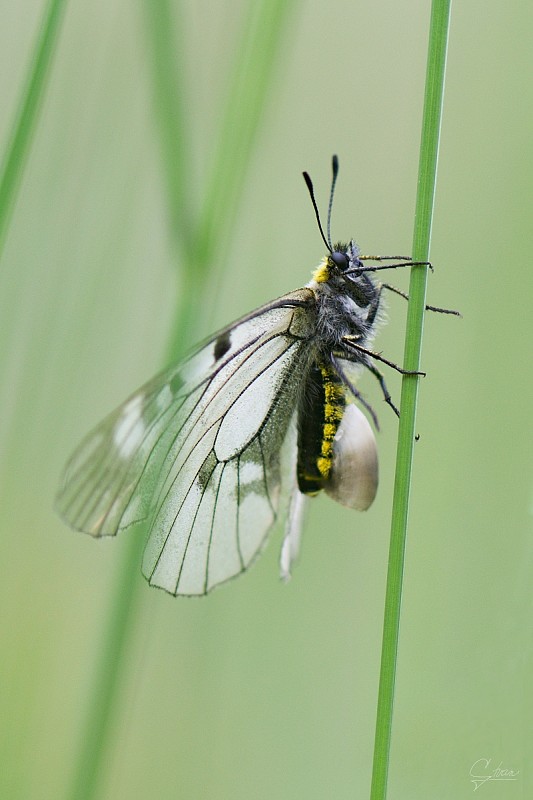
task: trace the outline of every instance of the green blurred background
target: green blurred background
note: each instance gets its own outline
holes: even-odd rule
[[[187,176],[181,199],[183,214],[198,217],[206,197],[235,64],[248,56],[248,2],[96,2],[68,4],[53,54],[52,70],[2,251],[0,305],[1,589],[1,798],[73,798],[88,711],[96,704],[94,681],[127,538],[98,542],[67,529],[51,510],[62,464],[82,435],[164,363],[184,271],[196,265],[182,255],[171,196],[173,168],[161,84],[163,31],[174,44],[175,86],[183,105],[183,119],[174,120]],[[531,7],[530,3],[456,2],[452,17],[432,252],[436,272],[429,277],[428,302],[462,310],[463,319],[432,316],[426,320],[415,471],[407,555],[390,778],[390,798],[467,798],[474,788],[468,771],[479,758],[520,771],[516,781],[480,787],[487,797],[533,797],[531,582],[532,445],[531,424],[532,156]],[[202,600],[174,599],[147,587],[140,574],[135,618],[97,786],[98,798],[367,798],[370,781],[397,424],[369,375],[361,385],[380,413],[381,488],[372,510],[359,516],[322,498],[313,503],[294,580],[286,587],[278,582],[279,529],[251,573]],[[365,252],[407,252],[411,244],[430,3],[299,1],[288,9],[268,72],[269,88],[250,149],[228,154],[224,169],[243,172],[242,191],[211,264],[194,330],[199,337],[269,299],[306,283],[323,250],[300,171],[310,170],[322,208],[326,206],[332,152],[340,154],[341,168],[333,220],[333,237],[356,237]],[[6,149],[45,7],[40,0],[1,3],[0,58],[1,135]],[[402,360],[405,304],[393,296],[379,346],[393,360]],[[154,17],[167,7],[171,22],[157,29]],[[395,284],[406,287],[408,276],[394,275]],[[390,387],[399,398],[399,382],[390,375]]]

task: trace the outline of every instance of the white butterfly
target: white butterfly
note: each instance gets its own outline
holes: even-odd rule
[[[86,437],[67,465],[57,503],[60,514],[73,527],[97,537],[112,535],[142,522],[150,526],[142,570],[151,584],[176,595],[202,595],[248,568],[262,548],[279,514],[282,483],[290,500],[281,559],[282,576],[287,577],[298,549],[305,498],[323,489],[335,500],[360,511],[369,507],[376,494],[378,479],[376,440],[367,419],[352,401],[356,397],[377,424],[376,415],[354,387],[356,370],[366,367],[378,378],[386,400],[395,410],[375,359],[400,369],[369,349],[379,316],[382,288],[368,273],[387,267],[366,267],[363,261],[380,257],[361,256],[355,243],[331,245],[328,220],[328,240],[324,237],[309,177],[304,173],[328,254],[307,286],[268,303],[215,334],[182,362],[161,373],[134,394]],[[339,166],[334,156],[332,195]],[[281,466],[284,442],[288,462]]]

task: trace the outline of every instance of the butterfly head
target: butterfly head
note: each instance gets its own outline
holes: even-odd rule
[[[348,243],[336,243],[331,249],[330,253],[324,258],[319,266],[313,273],[313,279],[319,283],[330,281],[334,283],[349,281],[354,282],[358,275],[358,270],[363,267],[362,263],[359,258],[360,252],[359,248],[353,240]]]

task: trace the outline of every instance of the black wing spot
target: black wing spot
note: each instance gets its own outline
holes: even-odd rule
[[[178,373],[170,380],[169,385],[172,396],[175,397],[177,396],[184,385],[184,382],[180,373]]]
[[[216,457],[214,451],[212,451],[205,460],[198,473],[197,477],[197,481],[202,493],[206,490],[215,468],[219,462]]]
[[[214,356],[215,362],[219,361],[229,350],[231,346],[231,335],[229,331],[226,331],[219,336],[216,340],[214,346]]]

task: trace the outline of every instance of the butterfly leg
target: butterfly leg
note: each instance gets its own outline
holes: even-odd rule
[[[360,274],[366,272],[375,272],[385,270],[401,268],[405,267],[426,266],[433,272],[433,265],[428,261],[422,261],[402,260],[397,263],[377,266],[359,266],[355,267],[351,270],[345,272],[345,274],[351,274],[355,273]],[[382,259],[372,256],[360,256],[358,261],[370,260],[374,260],[378,261],[383,260],[387,260],[384,256]]]
[[[429,305],[425,305],[425,310],[427,310],[439,313],[448,314],[459,316],[463,316],[459,312],[455,310],[445,309],[440,307],[436,307]],[[380,289],[386,289],[400,296],[409,301],[409,295],[401,290],[387,283],[382,283]]]
[[[342,343],[354,354],[359,351],[370,358],[362,358],[359,362],[371,372],[379,382],[385,401],[391,407],[395,414],[399,417],[399,411],[393,402],[389,391],[386,385],[384,377],[378,368],[374,365],[370,359],[375,359],[381,361],[402,374],[426,376],[424,372],[405,370],[397,365],[378,354],[358,344],[352,340],[345,338]]]
[[[365,366],[377,379],[380,385],[381,390],[383,394],[385,401],[392,409],[398,418],[400,415],[399,410],[393,402],[389,391],[386,385],[383,374],[378,370],[376,366],[370,362],[365,364]]]
[[[367,410],[371,417],[377,430],[379,431],[379,424],[377,416],[374,410],[357,389],[347,376],[339,358],[333,354],[331,354],[331,364],[336,372],[350,391],[362,406]]]
[[[394,255],[389,256],[375,255],[360,255],[359,258],[360,261],[370,260],[379,262],[384,261],[392,261],[407,262],[411,263],[412,260],[410,256]]]
[[[413,375],[426,376],[425,372],[413,370],[406,370],[385,358],[380,354],[366,348],[358,344],[351,338],[346,337],[342,339],[342,343],[349,351],[362,353],[389,366],[401,374],[406,375]],[[367,359],[362,359],[361,363],[368,367]]]

